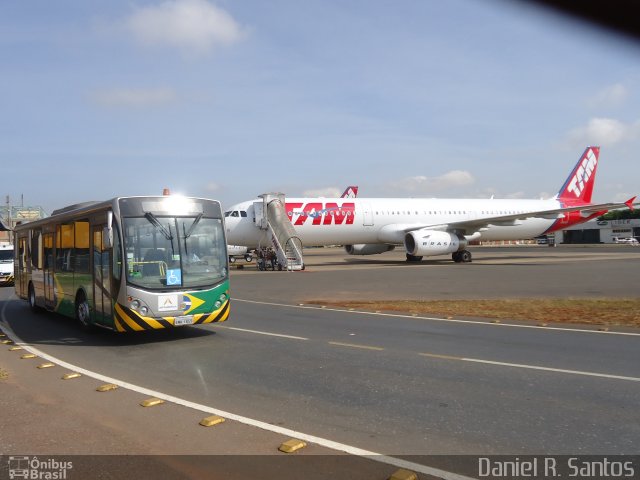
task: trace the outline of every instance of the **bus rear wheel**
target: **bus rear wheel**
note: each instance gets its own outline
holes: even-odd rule
[[[76,318],[82,329],[87,330],[91,328],[89,304],[84,293],[83,292],[79,292],[76,298],[76,304],[75,308]]]

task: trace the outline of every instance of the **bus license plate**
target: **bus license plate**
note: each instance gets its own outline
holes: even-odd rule
[[[186,316],[179,316],[175,317],[174,322],[174,326],[192,325],[193,323],[193,317],[192,315],[188,315]]]

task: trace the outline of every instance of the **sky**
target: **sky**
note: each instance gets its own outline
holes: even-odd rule
[[[174,193],[220,200],[225,208],[266,192],[282,192],[289,196],[337,196],[349,185],[358,185],[360,197],[404,197],[537,198],[555,195],[587,145],[602,146],[593,201],[623,201],[640,192],[640,44],[613,33],[518,2],[497,0],[304,0],[112,0],[0,1],[0,195],[12,203],[43,207],[46,212],[75,203],[131,195],[159,195],[165,187]]]

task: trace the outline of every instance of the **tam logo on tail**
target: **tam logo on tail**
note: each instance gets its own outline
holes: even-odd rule
[[[579,201],[587,203],[591,202],[592,195],[599,154],[599,147],[588,147],[583,154],[572,172],[560,191],[558,197],[559,199],[567,201]]]
[[[348,186],[341,196],[341,198],[356,198],[357,196],[358,190],[358,186]]]

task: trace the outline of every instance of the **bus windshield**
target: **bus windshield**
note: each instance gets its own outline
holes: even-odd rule
[[[187,216],[174,216],[158,215],[148,212],[143,217],[124,217],[123,222],[123,238],[126,257],[126,269],[128,283],[150,290],[160,290],[210,287],[227,277],[227,260],[221,219],[204,218],[202,214]]]

